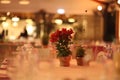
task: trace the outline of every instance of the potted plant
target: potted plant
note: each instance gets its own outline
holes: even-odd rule
[[[57,52],[57,57],[58,57],[60,61],[60,65],[63,66],[69,66],[70,65],[70,61],[72,52],[71,53],[70,47],[72,36],[73,30],[71,29],[62,28],[61,30],[57,30],[56,32],[52,33],[50,37],[50,41],[55,44]]]
[[[81,46],[79,46],[76,50],[76,57],[77,65],[81,65],[80,66],[84,65],[84,60],[83,59],[85,55],[85,49]]]

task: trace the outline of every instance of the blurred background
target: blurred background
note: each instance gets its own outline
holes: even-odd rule
[[[17,80],[22,79],[18,76],[21,75],[23,80],[27,79],[32,80],[30,79],[39,80],[41,76],[41,80],[57,79],[58,80],[99,80],[120,80],[120,48],[120,44],[118,44],[120,40],[120,0],[0,0],[0,80],[1,80],[1,74],[6,78],[9,74],[9,66],[11,69],[11,76],[13,80]],[[58,53],[56,49],[56,45],[50,42],[50,35],[58,29],[62,28],[66,28],[67,29],[71,28],[74,32],[72,40],[73,44],[69,46],[69,47],[72,52],[72,62],[73,66],[70,68],[64,70],[64,68],[57,69],[56,66],[60,62],[56,60],[56,53]],[[86,54],[84,59],[85,65],[90,67],[78,67],[80,68],[75,67],[76,63],[75,59],[78,46],[85,48]],[[115,69],[118,70],[118,75],[115,74]],[[69,74],[63,74],[65,70]],[[50,72],[54,69],[55,72],[52,73]],[[51,77],[51,75],[55,75],[57,77]],[[113,62],[117,63],[114,65],[111,63]],[[43,62],[46,60],[47,64]],[[60,73],[58,74],[52,74],[54,73]],[[85,74],[89,72],[91,74]],[[17,70],[19,71],[14,71],[14,69]],[[8,65],[7,61],[10,63]],[[96,75],[96,71],[98,71],[97,73]]]
[[[30,40],[38,39],[44,42],[41,42],[46,45],[47,44],[49,43],[49,35],[54,31],[57,29],[64,28],[62,27],[68,28],[72,28],[74,31],[74,39],[75,41],[84,40],[93,40],[97,41],[97,40],[101,41],[112,42],[117,40],[118,42],[119,38],[119,8],[120,0],[0,0],[0,40],[3,41]]]

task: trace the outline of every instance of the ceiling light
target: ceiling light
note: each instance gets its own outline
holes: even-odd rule
[[[13,16],[12,21],[16,22],[20,20],[20,18],[18,17],[14,17]]]
[[[12,2],[9,0],[0,0],[0,3],[3,4],[10,4]]]
[[[65,10],[63,9],[58,9],[57,12],[59,14],[64,14],[65,12]]]
[[[64,22],[60,19],[56,19],[55,22],[57,25],[60,25]]]
[[[118,0],[117,3],[120,4],[120,0]]]
[[[102,6],[100,5],[96,8],[100,11],[102,10]]]
[[[75,20],[74,18],[69,18],[68,21],[72,23],[76,21]]]
[[[19,4],[23,5],[27,5],[31,2],[28,0],[20,0],[19,3]]]

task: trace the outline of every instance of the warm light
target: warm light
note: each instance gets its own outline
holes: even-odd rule
[[[55,22],[56,24],[60,25],[64,22],[60,19],[56,19]]]
[[[16,22],[20,20],[18,17],[14,17],[13,16],[12,21]]]
[[[2,22],[3,29],[6,30],[7,30],[9,25],[8,22]]]
[[[10,12],[7,12],[7,16],[11,15],[10,14]]]
[[[72,23],[75,22],[75,19],[71,18],[69,18],[68,21]]]
[[[20,0],[19,3],[19,4],[23,5],[27,5],[31,2],[28,0]]]
[[[16,36],[12,35],[13,36],[9,36],[9,40],[16,40],[18,38]]]
[[[28,35],[32,35],[35,29],[36,28],[31,25],[27,24],[26,28]]]
[[[27,24],[31,24],[32,26],[33,22],[32,19],[26,19]]]
[[[13,26],[15,27],[19,25],[18,24],[17,22],[13,22]]]
[[[4,20],[3,21],[7,19],[4,15],[3,17],[0,17],[0,20]]]
[[[120,0],[118,0],[117,3],[120,4]]]
[[[100,12],[102,10],[102,6],[98,6],[97,8]]]
[[[57,12],[59,14],[64,14],[65,12],[65,10],[63,9],[58,9]]]
[[[10,4],[12,2],[9,0],[0,0],[0,3],[5,4]]]

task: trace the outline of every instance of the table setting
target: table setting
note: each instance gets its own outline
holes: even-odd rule
[[[120,47],[116,45],[108,43],[100,44],[88,44],[90,45],[82,44],[77,44],[71,43],[72,33],[73,33],[71,29],[61,29],[63,30],[59,30],[51,36],[53,41],[46,47],[39,45],[39,47],[36,46],[32,43],[25,43],[21,45],[16,46],[16,47],[12,52],[11,50],[10,54],[5,57],[4,58],[0,66],[0,80],[120,80],[120,66],[119,55]],[[65,57],[69,55],[71,57],[70,60],[69,64],[67,64],[67,65],[60,62],[59,58],[64,56]],[[82,65],[78,65],[76,60],[76,56],[82,57]],[[62,62],[67,62],[68,58],[67,58]],[[76,55],[77,52],[80,55]],[[53,43],[52,42],[55,42],[55,44]]]

